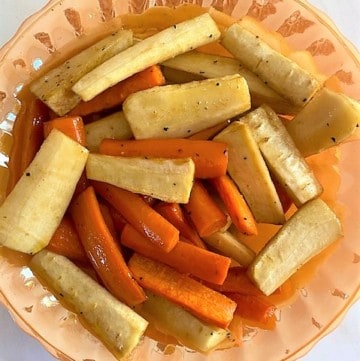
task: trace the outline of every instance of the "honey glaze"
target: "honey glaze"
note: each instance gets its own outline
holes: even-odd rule
[[[79,50],[88,46],[115,29],[120,26],[134,31],[134,36],[143,39],[163,29],[186,19],[192,18],[208,11],[212,14],[222,30],[235,20],[212,9],[208,9],[192,5],[187,5],[176,8],[167,8],[159,7],[153,8],[140,15],[124,15],[107,23],[101,35],[89,35],[77,40],[55,53],[52,60],[33,76],[38,77],[47,70],[74,54]],[[51,112],[30,93],[29,89],[26,85],[18,96],[21,103],[21,109],[16,119],[13,131],[13,144],[10,156],[8,192],[10,191],[38,150],[43,139],[42,132],[42,122],[51,118]],[[337,168],[340,152],[334,148],[307,159],[310,165],[324,188],[323,198],[335,211],[341,218],[343,209],[336,201],[337,194],[340,184],[340,178]],[[336,242],[305,265],[282,286],[279,291],[269,297],[274,303],[280,306],[289,305],[298,295],[298,291],[311,281],[320,266],[331,254],[337,246]],[[240,239],[256,252],[259,252],[262,248],[278,230],[279,226],[260,224],[258,236],[248,236],[238,235]],[[21,268],[27,264],[28,257],[0,248],[1,257],[5,258],[15,267]],[[158,341],[159,345],[176,344],[174,339],[161,333],[153,328],[148,328],[147,335]],[[230,55],[218,44],[211,44],[200,49],[201,51],[223,55]],[[287,213],[287,219],[297,209],[293,206]],[[160,346],[166,354],[166,348]]]

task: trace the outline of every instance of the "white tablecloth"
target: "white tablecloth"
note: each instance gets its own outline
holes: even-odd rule
[[[360,302],[359,302],[351,308],[341,325],[333,332],[315,346],[310,353],[301,360],[305,361],[318,361],[322,360],[333,361],[353,361],[360,360]],[[0,361],[47,361],[54,360],[37,342],[19,330],[12,320],[7,311],[0,306]],[[338,1],[336,0],[311,0],[310,2],[323,10],[334,20],[341,32],[360,49],[360,4],[359,0]],[[45,4],[48,0],[0,0],[0,46],[10,38],[22,21],[25,18]]]

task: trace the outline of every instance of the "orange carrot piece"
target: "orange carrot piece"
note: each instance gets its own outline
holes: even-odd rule
[[[164,263],[182,273],[189,273],[201,279],[212,283],[219,284],[223,283],[227,275],[231,261],[231,259],[213,252],[203,249],[182,241],[179,241],[173,249],[167,253],[159,249],[129,224],[124,227],[121,237],[121,243],[136,252],[154,260]]]
[[[104,203],[103,202],[99,202],[99,206],[101,213],[106,225],[110,232],[113,238],[116,239],[118,235],[117,236],[117,232],[111,213],[109,207]]]
[[[257,227],[256,222],[251,211],[246,202],[244,198],[233,181],[228,175],[225,175],[220,177],[214,178],[210,180],[211,183],[214,187],[222,200],[229,215],[236,228],[241,232],[248,235],[257,235]]]
[[[69,215],[65,215],[46,248],[51,251],[66,257],[75,262],[87,263],[88,259],[84,249],[78,235],[73,222]]]
[[[161,202],[155,205],[154,209],[172,224],[179,230],[181,235],[189,241],[195,245],[201,248],[206,249],[205,243],[201,239],[195,230],[186,218],[184,213],[180,205],[176,203],[171,203]]]
[[[165,84],[165,79],[159,66],[154,65],[122,81],[110,88],[106,90],[91,100],[86,102],[81,102],[68,114],[77,115],[86,115],[115,107],[116,106],[121,105],[128,96],[133,93],[153,87]]]
[[[153,209],[138,195],[112,185],[101,182],[93,181],[92,184],[97,192],[115,208],[125,219],[129,223],[142,234],[146,236],[151,241],[166,252],[169,252],[176,244],[179,240],[179,231],[169,222]]]
[[[15,122],[13,131],[14,137],[14,144],[11,150],[9,162],[9,177],[7,189],[8,194],[12,190],[15,185],[33,159],[40,147],[43,141],[43,122],[47,120],[49,116],[49,110],[46,105],[39,100],[34,98],[26,89],[19,94],[19,99],[22,104],[26,104],[26,106],[22,106]]]
[[[227,298],[228,297],[237,303],[237,307],[235,313],[245,319],[251,321],[255,322],[259,327],[270,330],[275,328],[276,322],[276,315],[275,317],[276,306],[270,302],[263,296],[244,295],[237,293],[226,293]]]
[[[70,209],[78,234],[90,261],[106,287],[114,296],[130,305],[135,305],[143,302],[146,298],[144,291],[133,278],[115,241],[106,225],[101,213],[99,205],[93,187],[88,187],[85,191],[81,193],[71,205]]]
[[[110,204],[109,209],[113,222],[115,228],[118,233],[119,234],[120,234],[127,223],[123,216],[112,206]]]
[[[43,126],[44,133],[44,137],[48,136],[52,129],[57,129],[61,131],[66,135],[76,141],[84,147],[86,143],[86,134],[83,121],[80,116],[69,116],[65,117],[58,118],[45,122]]]
[[[236,293],[248,295],[260,296],[264,294],[252,283],[247,275],[247,270],[241,267],[233,267],[229,269],[229,270],[226,278],[222,285],[212,285],[211,287],[220,292],[225,292]]]
[[[220,176],[226,174],[228,159],[227,145],[225,143],[208,140],[193,140],[179,138],[175,139],[152,139],[130,140],[124,140],[104,139],[101,143],[99,149],[99,153],[116,156],[137,157],[172,158],[184,158],[191,157],[195,164],[195,177],[200,178],[211,178]]]
[[[180,273],[174,269],[164,264],[155,261],[135,253],[131,258],[128,265],[133,275],[140,285],[156,294],[160,295],[181,306],[201,319],[211,324],[224,328],[228,326],[232,319],[236,307],[236,303],[225,296],[207,287],[186,275]]]
[[[209,194],[208,192],[201,182],[197,180],[194,183],[188,204],[183,204],[186,211],[193,223],[200,237],[206,237],[222,229],[227,223],[227,218]]]

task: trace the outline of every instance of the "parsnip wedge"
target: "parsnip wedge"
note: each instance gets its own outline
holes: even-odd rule
[[[198,351],[206,353],[211,351],[228,337],[230,336],[230,332],[224,329],[214,326],[205,323],[185,310],[181,307],[160,296],[155,295],[149,291],[145,291],[148,298],[142,305],[136,307],[136,311],[156,327],[157,329],[165,334],[173,336],[181,343],[185,346]]]
[[[227,119],[244,112],[250,108],[250,97],[247,83],[239,74],[220,78],[209,79],[182,84],[177,84],[151,88],[131,95],[126,99],[123,105],[124,114],[136,139],[155,138],[177,138],[186,137],[202,130],[213,126]]]
[[[243,65],[256,74],[274,90],[285,98],[291,101],[294,105],[302,107],[307,103],[320,88],[321,84],[315,77],[292,61],[273,49],[264,41],[237,22],[228,28],[225,33],[222,40],[222,45],[238,59]]]
[[[187,203],[189,199],[193,183],[195,168],[194,163],[191,158],[179,159],[146,159],[138,157],[122,157],[94,154],[90,154],[87,163],[86,168],[87,178],[108,183],[133,192],[151,196],[158,199],[168,202],[181,203]]]
[[[119,301],[106,290],[74,264],[66,258],[46,250],[43,250],[33,257],[30,263],[30,267],[45,283],[59,300],[63,302],[73,311],[80,315],[89,327],[90,331],[96,335],[109,349],[119,361],[127,357],[140,341],[143,334],[149,323],[127,306]]]
[[[97,151],[100,144],[102,140],[106,138],[115,139],[129,139],[133,136],[130,127],[123,114],[123,112],[117,112],[108,116],[93,122],[89,123],[85,125],[86,137],[86,144],[88,149],[92,152]]]
[[[84,169],[88,154],[88,150],[59,131],[54,129],[46,139],[33,160],[12,191],[7,197],[0,208],[0,244],[9,248],[26,253],[33,254],[46,247],[59,224],[69,204],[78,181]]]
[[[285,127],[274,111],[267,106],[262,106],[242,117],[241,121],[248,124],[255,139],[269,167],[273,174],[282,185],[297,206],[300,206],[310,200],[320,195],[323,190],[321,185],[293,142]]]
[[[67,113],[75,107],[81,100],[80,96],[75,93],[71,90],[72,86],[83,76],[87,73],[91,71],[100,64],[132,45],[133,39],[132,31],[126,30],[119,30],[121,31],[115,32],[69,59],[65,62],[57,67],[51,70],[38,79],[33,82],[30,87],[31,91],[40,99],[50,107],[56,113],[61,116]]]
[[[360,105],[359,103],[343,94],[336,93],[324,87],[290,122],[286,123],[286,128],[303,156],[306,157],[315,154],[340,143],[351,136],[355,131],[359,129],[360,119]]]
[[[79,80],[72,88],[74,92],[81,96],[84,101],[88,101],[109,87],[150,66],[162,62],[175,56],[198,47],[217,40],[220,36],[220,32],[216,24],[209,14],[205,13],[195,18],[179,23],[135,44],[130,48],[115,56],[104,63]]]
[[[250,277],[263,293],[269,295],[273,292],[304,264],[319,253],[326,247],[338,239],[342,235],[341,224],[335,213],[331,210],[325,202],[318,198],[309,202],[300,208],[285,224],[258,254],[249,268],[248,273]]]
[[[228,231],[223,232],[216,232],[209,236],[203,238],[206,243],[215,249],[220,253],[231,258],[243,266],[246,267],[252,262],[255,257],[255,253],[247,246],[238,239],[232,234]]]
[[[263,82],[259,77],[249,70],[244,67],[237,59],[194,51],[191,51],[177,56],[164,62],[163,65],[167,67],[207,78],[211,78],[222,77],[228,75],[240,74],[247,82],[249,89],[253,106],[259,106],[263,104],[267,104],[273,108],[278,114],[295,114],[299,109],[293,105],[287,100],[278,94]]]
[[[251,133],[251,131],[248,125],[239,121],[235,121],[217,135],[213,140],[224,142],[228,144],[228,172],[245,198],[257,222],[280,224],[284,223],[285,219],[281,203],[273,183],[271,179],[270,174],[259,148]]]

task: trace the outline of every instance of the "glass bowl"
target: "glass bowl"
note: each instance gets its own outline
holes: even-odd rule
[[[332,77],[346,94],[360,101],[360,69],[359,56],[354,47],[340,35],[331,21],[305,1],[295,0],[280,1],[234,0],[230,1],[212,0],[86,0],[52,0],[41,10],[26,20],[15,35],[0,51],[0,166],[0,197],[4,196],[8,174],[5,166],[12,141],[11,130],[20,106],[16,96],[22,84],[28,80],[31,73],[47,60],[59,54],[64,46],[103,23],[109,22],[113,17],[130,12],[139,13],[155,5],[177,6],[183,3],[196,3],[205,7],[212,6],[236,18],[247,14],[257,18],[267,27],[282,34],[294,50],[309,50],[320,72],[328,77]],[[133,360],[184,361],[217,360],[267,361],[294,360],[305,354],[317,341],[336,327],[347,310],[360,297],[360,242],[360,229],[358,225],[360,206],[356,192],[360,185],[360,163],[355,160],[360,150],[360,142],[348,142],[334,150],[326,152],[320,158],[314,157],[309,160],[316,169],[321,180],[329,191],[323,197],[334,205],[344,224],[344,237],[330,250],[302,269],[297,280],[297,295],[295,300],[280,309],[276,331],[264,331],[249,327],[245,328],[245,342],[241,347],[215,352],[207,357],[181,347],[163,348],[153,340],[145,338],[129,359]],[[28,257],[0,247],[0,300],[9,310],[20,327],[41,342],[50,353],[61,360],[115,360],[102,344],[83,327],[76,316],[61,306],[56,300],[33,276],[27,267]]]

